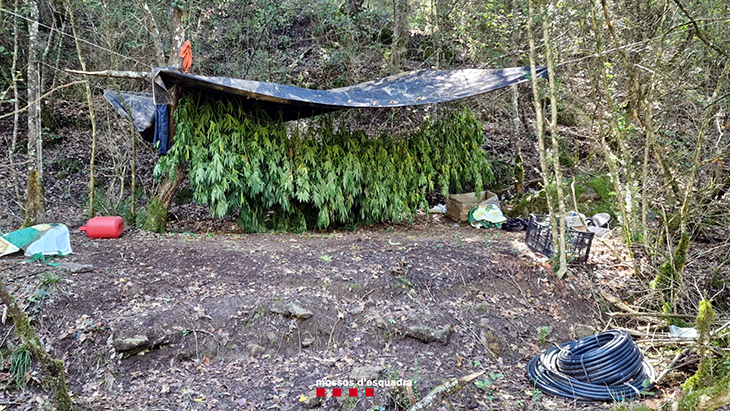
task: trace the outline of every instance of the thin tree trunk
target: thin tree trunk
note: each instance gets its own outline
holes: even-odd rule
[[[433,55],[434,57],[434,67],[439,70],[440,66],[440,43],[441,35],[440,28],[439,5],[439,0],[431,0],[431,10],[433,21],[433,35],[432,35],[434,51]]]
[[[175,193],[184,180],[184,172],[182,168],[178,168],[168,173],[163,182],[160,186],[157,194],[150,204],[147,210],[147,217],[143,227],[144,229],[155,232],[162,232],[166,231],[168,210]],[[179,52],[185,39],[185,29],[183,24],[187,11],[173,6],[172,11],[173,39],[172,44],[173,51],[168,62],[168,66],[175,67],[181,67],[182,60],[179,56]],[[181,92],[179,87],[175,87],[172,92],[172,98],[173,102],[170,106],[169,113],[170,117],[169,122],[170,126],[169,131],[171,142],[174,136],[176,128],[173,114],[177,107],[177,103],[180,96]]]
[[[136,224],[136,199],[135,195],[136,185],[136,141],[137,131],[133,119],[134,118],[130,108],[126,100],[122,95],[118,87],[116,90],[121,99],[124,108],[127,114],[129,121],[130,133],[132,148],[131,180],[131,191],[130,208],[132,220],[132,223]],[[122,188],[123,186],[123,178],[122,180]]]
[[[56,126],[56,120],[52,108],[48,103],[46,99],[41,99],[40,105],[41,109],[41,124],[44,129],[50,130],[54,130]],[[45,41],[46,46],[43,51],[40,62],[44,62],[48,61],[48,56],[52,47],[54,35],[56,31],[56,26],[55,19],[53,19],[52,25],[49,31],[48,37]],[[43,66],[39,66],[39,73],[41,89],[45,88],[46,82],[46,75],[48,70],[44,64]]]
[[[63,360],[55,359],[47,352],[34,329],[30,324],[30,320],[23,310],[19,307],[16,301],[6,288],[4,281],[0,279],[0,298],[6,307],[15,325],[15,332],[22,342],[36,359],[41,362],[49,376],[56,403],[56,409],[59,411],[66,411],[71,409],[72,402],[68,393],[65,380],[65,369]]]
[[[649,249],[649,235],[647,221],[649,202],[648,184],[650,163],[649,162],[656,140],[654,125],[653,111],[656,82],[656,72],[652,71],[646,93],[644,102],[640,105],[643,109],[644,113],[644,126],[645,134],[644,155],[642,168],[641,189],[641,221],[642,239],[645,251]],[[664,45],[665,37],[663,36],[659,42],[659,46],[654,63],[654,68],[658,69],[663,57]],[[666,17],[666,13],[663,13],[661,27]],[[666,10],[666,0],[664,4]],[[663,167],[663,162],[659,164]]]
[[[144,13],[147,20],[153,43],[155,49],[155,53],[156,63],[158,67],[164,66],[164,54],[161,42],[161,36],[155,19],[146,1],[142,0],[138,0],[138,4]],[[172,53],[174,55],[174,48]]]
[[[29,15],[29,45],[27,77],[28,97],[29,104],[28,111],[28,155],[25,221],[23,226],[31,226],[36,224],[43,207],[43,168],[41,116],[40,100],[41,88],[38,66],[38,58],[39,42],[38,31],[39,25],[38,21],[39,15],[37,2],[32,0],[25,0]]]
[[[89,175],[89,196],[88,215],[91,219],[95,214],[94,206],[95,196],[95,161],[97,137],[97,131],[95,114],[93,102],[93,98],[89,82],[88,80],[84,83],[92,130],[91,153],[89,166],[90,170]],[[75,20],[70,0],[66,3],[71,22],[71,27],[75,42],[77,53],[80,65],[83,71],[86,71],[86,63],[82,56],[82,53],[75,26]]]
[[[521,147],[522,125],[519,113],[519,94],[517,85],[511,85],[512,103],[513,127],[513,147],[515,151],[514,166],[514,187],[516,196],[521,196],[524,191],[524,162],[521,151]]]
[[[485,372],[481,371],[458,379],[452,378],[431,390],[426,396],[416,403],[411,406],[407,411],[427,411],[432,410],[439,406],[449,397],[459,392],[461,389],[484,373]]]
[[[20,118],[20,107],[17,72],[17,64],[19,52],[19,47],[18,43],[19,35],[18,15],[19,9],[19,0],[15,0],[14,5],[14,20],[13,31],[14,39],[12,64],[11,71],[14,100],[14,104],[13,127],[11,144],[8,155],[11,171],[11,177],[13,186],[15,193],[15,199],[21,204],[22,198],[17,176],[16,175],[17,171],[14,164],[15,154],[17,150],[18,134]]]
[[[14,9],[14,45],[11,72],[14,97],[14,123],[10,153],[12,158],[12,154],[16,152],[17,148],[19,121],[19,113],[20,113],[17,71],[17,64],[19,52],[18,40],[19,36],[18,33],[19,29],[18,24],[19,0],[15,0]]]
[[[680,242],[686,238],[688,243],[685,247],[678,247],[678,252],[681,248],[683,254],[678,256],[675,251],[674,267],[676,278],[680,286],[686,263],[689,247],[689,234],[687,226],[690,213],[690,199],[694,190],[694,186],[697,173],[701,165],[701,158],[702,148],[708,127],[712,117],[711,113],[715,104],[710,104],[706,108],[698,135],[693,160],[688,179],[685,185],[685,190],[680,211],[680,228],[681,238]],[[730,58],[726,60],[722,74],[719,76],[717,84],[710,101],[716,102],[724,84],[726,78],[730,72]]]
[[[169,173],[161,185],[156,196],[151,202],[147,210],[147,217],[145,222],[143,228],[149,231],[161,233],[166,231],[167,227],[167,215],[170,205],[175,193],[184,180],[184,173],[181,168],[177,168]]]
[[[167,66],[172,67],[182,67],[182,59],[179,55],[186,36],[184,21],[187,16],[187,8],[181,8],[173,4],[172,9],[172,17],[171,21],[172,31],[172,40],[171,45],[172,49],[169,58],[167,62]]]
[[[633,161],[630,149],[626,140],[626,133],[618,125],[615,117],[618,110],[606,86],[605,92],[609,99],[612,112],[611,117],[615,140],[621,153],[620,170],[621,174],[617,174],[617,178],[621,181],[620,175],[623,174],[623,190],[616,192],[621,194],[621,199],[625,203],[626,215],[624,215],[624,223],[630,233],[629,245],[637,231],[636,227],[634,207],[634,184],[635,178],[632,166]],[[639,74],[635,64],[630,61],[625,51],[621,46],[611,18],[606,0],[601,0],[601,7],[603,12],[605,24],[613,42],[614,48],[618,53],[628,77],[628,100],[629,110],[634,118],[638,118],[641,102],[641,91],[639,83]]]
[[[653,103],[654,75],[652,75],[648,93],[648,105],[646,106],[645,125],[645,135],[644,155],[642,168],[641,197],[641,219],[642,237],[644,248],[648,250],[648,228],[647,224],[648,204],[649,203],[648,194],[649,161],[651,150],[655,140],[653,116]]]
[[[409,36],[408,17],[408,0],[393,0],[393,22],[394,26],[393,33],[393,38],[390,57],[391,72],[398,72],[400,67],[400,63],[405,53],[407,41]]]
[[[524,194],[524,180],[525,176],[524,161],[521,150],[523,131],[523,124],[520,116],[519,101],[519,92],[518,85],[511,85],[512,111],[513,132],[512,135],[512,144],[514,152],[514,165],[513,169],[514,179],[514,188],[516,197],[519,198]],[[518,0],[512,0],[511,5],[513,20],[518,27],[521,25],[520,12],[520,5]],[[513,30],[511,38],[514,48],[521,44],[521,30]],[[522,65],[516,54],[512,54],[512,65],[515,67]],[[528,216],[526,207],[521,207],[515,211],[524,217]]]
[[[132,152],[131,173],[131,185],[130,206],[131,220],[130,224],[134,224],[136,227],[136,159],[136,138],[137,134],[132,120],[131,135]]]
[[[533,1],[528,1],[528,35],[530,50],[529,56],[530,62],[531,79],[536,120],[536,128],[538,144],[538,149],[544,189],[548,208],[551,230],[552,233],[558,233],[558,226],[555,214],[555,209],[550,191],[550,170],[548,166],[546,155],[544,122],[542,105],[536,70],[536,47],[535,34],[533,29],[533,25],[535,21]],[[554,250],[559,248],[557,236],[553,234],[552,241]]]
[[[555,177],[555,182],[557,194],[558,210],[559,220],[558,218],[559,232],[558,240],[559,246],[559,265],[556,275],[560,280],[567,272],[566,237],[566,227],[565,218],[566,214],[564,192],[563,194],[562,173],[559,157],[559,150],[557,120],[557,96],[554,70],[555,70],[553,50],[549,32],[548,16],[545,4],[543,2],[540,6],[542,18],[543,36],[543,40],[546,50],[546,57],[548,70],[549,92],[551,107],[551,118],[549,124],[551,133],[552,149],[552,158]]]
[[[65,33],[65,27],[66,21],[64,20],[61,25],[60,34],[58,37],[58,41],[56,49],[56,56],[51,84],[50,83],[49,90],[54,89],[57,81],[58,76],[55,73],[60,71],[59,66],[60,64],[61,50],[63,42],[63,38]]]
[[[611,151],[603,133],[601,144],[614,188],[622,219],[622,225],[625,243],[629,246],[629,252],[633,262],[633,257],[630,246],[633,240],[633,232],[632,217],[630,187],[628,192],[621,187],[620,168],[630,167],[630,158],[619,159]],[[603,57],[603,45],[597,17],[595,13],[595,7],[591,7],[591,16],[594,33],[596,38],[597,70],[596,80],[602,91],[611,115],[609,126],[615,142],[621,147],[620,149],[624,156],[630,155],[625,147],[622,131],[618,126],[615,111],[616,106],[610,88]],[[635,270],[639,270],[635,264]]]

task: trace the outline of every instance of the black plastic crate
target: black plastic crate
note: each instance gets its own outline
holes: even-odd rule
[[[529,248],[548,257],[552,257],[555,252],[552,246],[552,235],[548,216],[544,215],[531,215],[527,227],[525,242]],[[593,232],[582,232],[568,227],[566,235],[566,245],[567,261],[570,263],[585,263],[588,259],[589,254],[594,234]]]

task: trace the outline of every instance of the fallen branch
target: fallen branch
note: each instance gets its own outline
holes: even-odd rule
[[[54,358],[47,352],[36,332],[30,323],[30,319],[20,307],[14,297],[10,294],[2,280],[0,280],[0,299],[6,306],[15,326],[15,333],[20,339],[22,343],[43,366],[47,374],[49,385],[54,394],[56,404],[56,409],[60,411],[67,411],[71,409],[72,403],[66,387],[64,362]]]
[[[107,77],[117,78],[136,79],[151,79],[151,72],[124,71],[108,70],[89,72],[81,70],[76,70],[66,69],[66,72],[73,74],[88,76]]]
[[[623,311],[633,314],[637,314],[639,312],[632,308],[627,304],[622,301],[618,298],[612,295],[605,290],[601,290],[600,292],[604,299]]]
[[[435,388],[427,395],[417,403],[408,409],[408,411],[426,411],[431,410],[438,406],[449,396],[455,394],[463,388],[468,383],[482,375],[485,371],[481,371],[458,379],[451,379]]]
[[[612,317],[644,317],[667,318],[684,318],[694,320],[695,316],[691,315],[675,314],[662,313],[654,312],[635,312],[619,313],[621,312],[610,312],[605,314]]]
[[[685,347],[683,350],[676,354],[673,359],[664,371],[660,374],[655,382],[657,385],[667,376],[669,372],[677,368],[675,366],[680,359],[690,352],[691,347]]]

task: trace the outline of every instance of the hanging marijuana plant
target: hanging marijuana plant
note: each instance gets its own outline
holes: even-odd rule
[[[438,187],[444,195],[468,188],[478,190],[493,182],[493,175],[484,149],[482,128],[470,111],[463,110],[430,122],[411,135],[383,135],[372,137],[361,131],[334,130],[331,116],[321,116],[320,121],[305,131],[288,130],[284,123],[267,118],[262,114],[253,115],[235,100],[216,100],[197,93],[182,99],[175,113],[176,133],[172,149],[159,162],[155,170],[156,176],[184,164],[188,165],[190,183],[197,202],[208,206],[213,216],[238,214],[240,223],[248,233],[271,230],[300,232],[312,228],[344,227],[382,222],[410,221],[418,209],[427,208],[426,194]]]

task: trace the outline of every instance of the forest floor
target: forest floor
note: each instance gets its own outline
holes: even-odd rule
[[[547,259],[524,246],[524,234],[471,228],[440,215],[418,215],[412,225],[382,225],[350,231],[309,232],[302,234],[243,234],[232,219],[213,220],[204,208],[178,198],[173,204],[168,234],[157,235],[129,226],[120,239],[92,240],[77,230],[85,222],[88,188],[89,131],[78,131],[75,125],[83,123],[78,105],[59,105],[65,122],[45,147],[46,221],[67,224],[74,252],[54,267],[16,255],[0,258],[0,271],[8,287],[31,316],[46,347],[55,357],[64,359],[75,404],[85,410],[172,410],[195,409],[246,410],[402,410],[445,381],[479,372],[485,373],[450,399],[451,410],[609,409],[617,404],[578,403],[542,394],[529,383],[525,369],[527,362],[547,348],[604,329],[622,326],[637,328],[636,320],[616,321],[605,314],[616,309],[604,301],[604,292],[622,298],[641,298],[647,290],[625,263],[628,253],[616,234],[593,243],[588,263],[574,267],[564,281],[557,280]],[[51,410],[53,401],[42,387],[43,372],[35,362],[24,377],[29,387],[22,391],[11,378],[11,354],[18,346],[11,321],[3,316],[0,326],[0,410]],[[126,192],[122,184],[129,160],[113,150],[122,143],[112,134],[102,139],[97,178],[106,185],[97,194],[99,214],[114,214],[113,192]],[[23,154],[16,157],[16,172],[0,163],[0,230],[7,233],[22,223],[12,181],[22,181]],[[137,152],[138,191],[153,193],[152,171],[156,157],[150,148]],[[672,373],[653,398],[640,401],[654,409],[676,394],[676,385],[691,374],[680,372]],[[660,372],[670,362],[648,338],[638,339],[640,347]],[[358,397],[332,397],[332,388],[350,388],[340,380],[372,382],[358,386]],[[0,126],[0,152],[7,152],[10,128]],[[392,381],[411,382],[412,388],[383,386]],[[117,116],[107,108],[101,116],[111,123]],[[316,388],[326,388],[326,398],[316,397]]]
[[[205,409],[238,410],[296,410],[312,407],[329,410],[399,410],[446,381],[481,371],[486,373],[451,398],[452,409],[534,410],[539,409],[607,409],[617,404],[577,403],[541,394],[527,381],[525,363],[547,348],[609,326],[600,291],[622,296],[632,284],[632,272],[621,263],[623,250],[616,238],[594,243],[589,263],[575,268],[563,282],[556,279],[544,257],[535,254],[524,246],[524,234],[471,228],[440,215],[420,216],[413,225],[387,225],[348,231],[309,232],[302,234],[241,234],[233,223],[217,222],[217,232],[207,231],[206,221],[170,224],[171,233],[160,235],[128,228],[120,239],[89,240],[71,224],[73,253],[54,268],[18,255],[0,258],[0,266],[9,288],[33,316],[42,340],[54,356],[65,360],[73,401],[83,409],[154,410]],[[42,374],[37,364],[27,374],[29,389],[19,391],[8,372],[0,373],[0,406],[21,410],[49,409],[50,397],[38,387]],[[373,379],[376,385],[361,385],[357,397],[332,398],[331,387],[349,388],[337,380]],[[391,380],[412,381],[412,390],[377,386]],[[12,345],[11,320],[0,326],[6,348]],[[314,393],[325,381],[330,385],[321,404]],[[365,397],[365,387],[373,387],[372,397]],[[651,358],[651,346],[641,345]]]

